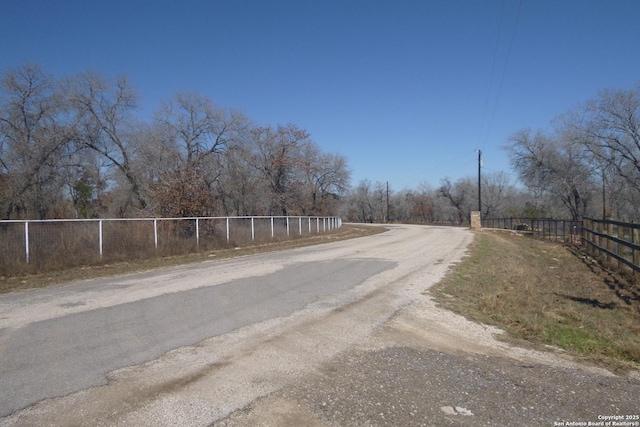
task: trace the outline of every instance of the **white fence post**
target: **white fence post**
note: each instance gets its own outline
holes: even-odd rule
[[[159,249],[159,238],[158,222],[163,220],[170,221],[184,220],[188,221],[195,220],[196,248],[200,247],[200,219],[220,221],[225,218],[226,232],[226,242],[230,242],[231,218],[243,223],[238,228],[243,228],[247,220],[251,220],[251,241],[255,241],[257,232],[255,222],[256,218],[263,222],[269,217],[271,228],[271,237],[275,239],[276,220],[284,219],[287,238],[296,233],[290,228],[296,224],[291,222],[295,216],[238,216],[236,217],[199,217],[177,218],[147,218],[115,219],[71,219],[39,220],[12,220],[0,222],[24,223],[24,259],[27,264],[31,264],[33,260],[31,256],[31,247],[33,243],[38,256],[41,242],[40,233],[47,232],[46,228],[37,228],[34,235],[30,236],[30,222],[42,223],[49,222],[80,223],[97,221],[98,225],[97,235],[98,241],[98,250],[100,259],[104,259],[104,225],[105,221],[140,221],[144,223],[153,221],[153,236],[155,250]],[[341,217],[298,216],[298,234],[303,237],[303,227],[307,227],[309,235],[333,230],[342,227],[342,221]],[[74,233],[73,228],[69,231],[62,231],[62,233]],[[246,236],[238,236],[242,241]],[[315,218],[315,231],[312,224]],[[306,218],[307,225],[302,226]],[[36,263],[41,260],[36,259]]]
[[[29,262],[29,234],[28,221],[25,221],[25,245],[26,261],[27,265]]]
[[[155,219],[153,220],[154,234],[154,239],[155,249],[159,248],[158,247],[158,242],[157,225],[157,219]]]
[[[195,219],[196,233],[196,247],[199,247],[199,218],[197,218]]]

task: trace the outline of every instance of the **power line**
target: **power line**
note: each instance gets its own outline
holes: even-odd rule
[[[503,0],[500,16],[497,35],[496,40],[492,61],[489,83],[486,96],[484,105],[482,118],[481,123],[480,135],[478,137],[479,140],[481,140],[487,113],[491,91],[493,84],[495,68],[499,48],[502,29],[502,25],[506,0]]]
[[[489,121],[486,134],[483,140],[480,145],[482,149],[490,133],[502,90],[503,85],[512,49],[516,31],[522,7],[522,0],[520,0],[518,6],[517,12],[513,27],[503,68],[500,80],[496,97],[491,115]],[[483,116],[483,125],[484,123],[484,114]],[[504,2],[503,5],[504,8]],[[502,16],[501,19],[502,22]]]

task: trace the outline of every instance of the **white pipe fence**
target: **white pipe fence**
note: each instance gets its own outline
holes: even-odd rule
[[[266,216],[240,216],[234,217],[139,218],[87,219],[20,220],[0,220],[0,275],[6,274],[8,260],[12,259],[14,264],[19,261],[28,264],[38,263],[45,258],[76,258],[75,264],[82,265],[96,261],[145,257],[141,253],[157,252],[161,249],[163,254],[183,253],[223,246],[249,244],[258,240],[263,241],[278,238],[286,238],[327,232],[343,226],[340,217]]]

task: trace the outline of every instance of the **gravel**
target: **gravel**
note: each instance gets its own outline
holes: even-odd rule
[[[421,350],[405,347],[393,347],[377,351],[350,353],[327,365],[313,381],[303,381],[282,393],[289,398],[295,399],[312,410],[321,421],[332,426],[434,426],[453,425],[546,426],[565,421],[598,422],[598,415],[622,415],[637,414],[639,409],[640,381],[635,379],[595,375],[576,369],[524,363],[505,358],[479,355],[458,356],[430,350]]]

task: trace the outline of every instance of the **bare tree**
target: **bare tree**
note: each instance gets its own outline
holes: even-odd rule
[[[367,222],[369,223],[374,222],[375,213],[374,202],[372,199],[372,183],[368,180],[362,180],[355,189],[352,190],[349,196],[349,204],[350,206],[348,214],[348,218],[350,221],[361,222]]]
[[[54,80],[36,66],[27,65],[4,73],[0,89],[0,209],[5,216],[36,216],[42,218],[58,215],[88,217],[157,213],[169,216],[227,214],[328,214],[338,212],[339,202],[349,187],[349,172],[345,158],[337,154],[325,153],[311,141],[309,133],[295,125],[254,127],[243,114],[218,107],[205,97],[195,93],[180,93],[161,106],[152,122],[136,120],[137,96],[126,77],[108,78],[95,71],[86,71],[62,80]],[[375,218],[383,216],[380,203],[376,202]],[[376,184],[376,198],[382,193],[380,185]]]
[[[207,98],[196,93],[187,92],[177,94],[172,100],[165,102],[155,116],[155,126],[163,135],[161,139],[172,148],[174,164],[166,166],[164,173],[158,175],[159,181],[153,185],[154,198],[162,201],[162,211],[169,209],[177,215],[193,215],[214,214],[220,210],[228,212],[229,203],[227,190],[221,183],[229,180],[222,177],[224,167],[229,165],[223,157],[226,152],[233,149],[247,138],[249,122],[243,114],[216,106]],[[179,188],[193,196],[167,197],[167,191],[171,194],[176,193]],[[170,209],[172,199],[176,205]],[[201,204],[196,207],[195,201]]]
[[[276,129],[269,127],[256,128],[251,132],[255,150],[251,163],[260,173],[267,184],[272,202],[269,208],[269,213],[279,212],[286,216],[295,205],[297,183],[295,177],[297,170],[299,170],[300,154],[303,145],[309,142],[309,134],[295,125],[290,124],[285,126],[278,125]]]
[[[508,175],[503,172],[491,172],[482,174],[482,217],[489,218],[506,217],[506,212],[507,204],[515,193],[515,189],[510,183]]]
[[[64,170],[62,180],[72,203],[73,212],[73,216],[83,218],[88,218],[99,217],[107,214],[107,206],[101,205],[99,201],[104,201],[104,196],[107,189],[107,179],[104,175],[105,168],[103,164],[103,159],[94,152],[86,149],[81,149],[74,152],[68,161],[68,165]]]
[[[640,87],[634,90],[620,91],[604,91],[600,93],[599,98],[588,103],[586,107],[586,118],[583,126],[579,128],[582,132],[586,146],[594,155],[610,163],[625,180],[634,188],[640,190]]]
[[[302,207],[302,213],[308,215],[326,215],[335,214],[337,210],[337,202],[346,192],[350,176],[346,159],[341,155],[330,153],[323,153],[316,144],[309,142],[302,148],[301,170],[305,191],[305,201]]]
[[[634,90],[618,91],[602,91],[597,98],[570,110],[559,118],[560,131],[565,139],[570,140],[588,155],[594,170],[594,180],[600,181],[602,217],[612,216],[619,218],[637,219],[634,199],[640,198],[640,87]]]
[[[351,190],[347,196],[348,210],[347,215],[349,220],[360,222],[381,223],[386,221],[387,217],[386,183],[378,182],[373,183],[366,179],[361,181],[356,188]]]
[[[53,78],[45,74],[39,66],[32,64],[27,64],[5,72],[0,81],[0,172],[4,177],[2,208],[4,216],[9,219],[16,210],[21,215],[30,216],[34,214],[39,218],[45,218],[52,207],[60,202],[61,173],[70,154],[70,145],[71,135],[60,94],[57,90]]]
[[[390,204],[395,215],[394,218],[399,221],[413,223],[430,223],[434,221],[434,207],[432,190],[426,184],[422,184],[416,189],[404,189],[399,192],[390,192]]]
[[[216,183],[217,192],[223,212],[227,215],[260,215],[267,211],[271,203],[268,186],[264,181],[262,173],[251,163],[255,156],[253,141],[246,139],[229,147],[221,158],[221,168],[222,172]]]
[[[124,75],[111,81],[97,72],[87,71],[67,80],[66,85],[70,105],[76,115],[77,125],[77,140],[80,146],[93,150],[107,160],[110,166],[115,168],[122,174],[129,186],[129,190],[138,208],[143,209],[147,206],[147,202],[142,192],[140,179],[133,167],[133,158],[137,149],[131,137],[134,130],[135,122],[132,112],[137,108],[137,96]],[[120,208],[120,214],[124,215],[127,211],[128,203]]]
[[[432,188],[426,183],[421,183],[417,190],[413,195],[410,213],[412,220],[424,223],[434,222],[435,218],[435,201],[436,197]]]
[[[459,223],[469,223],[471,211],[474,210],[474,204],[477,200],[477,184],[474,183],[471,178],[462,178],[453,183],[448,177],[442,180],[438,193],[441,197],[449,201],[451,205],[455,208],[456,216],[455,221]],[[448,218],[447,221],[453,221],[455,218]]]
[[[518,173],[523,183],[531,189],[545,192],[551,195],[565,207],[572,219],[578,220],[591,211],[587,210],[593,198],[596,186],[593,180],[593,170],[584,157],[584,153],[569,141],[549,136],[539,132],[534,135],[528,130],[523,130],[510,137],[511,145],[506,147],[513,167]]]
[[[187,165],[203,163],[207,157],[223,153],[225,149],[239,140],[248,129],[248,120],[243,114],[232,110],[227,110],[213,104],[207,97],[191,92],[177,94],[173,100],[164,103],[161,109],[156,115],[156,121],[165,128],[168,136],[176,141]]]

